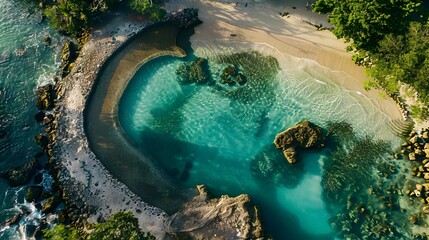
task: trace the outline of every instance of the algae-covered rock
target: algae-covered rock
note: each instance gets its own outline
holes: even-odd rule
[[[46,149],[49,143],[49,139],[46,135],[40,134],[38,134],[35,138],[36,143],[43,149]]]
[[[59,196],[55,194],[48,198],[46,200],[41,209],[43,213],[49,213],[53,211],[58,207],[62,200]]]
[[[37,100],[36,105],[38,109],[43,110],[48,110],[52,109],[54,105],[54,101],[56,97],[55,91],[52,85],[50,84],[49,84],[42,86],[38,87],[37,92]]]
[[[43,187],[39,186],[28,186],[26,190],[25,198],[27,202],[37,202],[40,198],[41,195],[43,191]]]
[[[63,74],[62,72],[62,77],[63,77],[67,76],[71,69],[71,65],[75,60],[77,56],[77,47],[73,42],[69,41],[64,44],[64,45],[61,52],[61,60],[62,62],[61,67]]]
[[[247,80],[243,73],[239,72],[239,69],[234,65],[228,65],[228,66],[224,68],[221,75],[221,79],[220,83],[225,84],[227,84],[231,86],[236,84],[237,83],[240,85],[244,85],[247,81]]]
[[[1,174],[4,179],[6,179],[10,186],[14,187],[24,185],[28,183],[34,174],[37,168],[38,168],[38,164],[36,160],[32,160],[32,161],[26,163],[14,169],[8,170],[4,172]]]
[[[290,164],[295,163],[296,149],[297,147],[304,148],[309,148],[314,147],[321,146],[322,138],[322,129],[314,124],[306,120],[305,120],[292,127],[276,135],[274,142],[276,148],[281,150]]]
[[[209,82],[211,79],[211,75],[209,70],[208,61],[207,59],[202,58],[198,58],[198,59],[190,63],[186,63],[182,64],[179,68],[176,69],[176,75],[177,73],[179,83],[184,84],[195,83],[200,84]]]

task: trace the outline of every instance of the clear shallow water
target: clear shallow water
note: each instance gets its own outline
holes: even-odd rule
[[[277,239],[333,239],[332,221],[346,225],[339,216],[335,221],[330,218],[343,211],[350,211],[346,202],[340,199],[356,198],[356,203],[366,198],[367,189],[374,184],[381,189],[391,186],[377,175],[385,162],[391,155],[392,147],[399,145],[399,139],[389,130],[389,119],[361,94],[342,89],[330,80],[334,77],[348,78],[344,74],[331,72],[309,60],[299,59],[284,55],[265,45],[210,43],[201,42],[195,49],[195,55],[208,58],[211,71],[215,84],[181,85],[177,82],[176,70],[182,63],[194,58],[180,59],[169,57],[162,57],[143,65],[129,84],[120,102],[119,115],[121,125],[132,141],[140,147],[143,152],[159,163],[165,171],[185,187],[193,187],[197,184],[205,184],[214,195],[226,194],[233,195],[247,193],[260,209],[263,221],[269,233]],[[304,119],[308,119],[326,129],[331,128],[337,131],[324,149],[313,150],[300,154],[300,163],[289,166],[272,143],[276,134]],[[220,74],[227,64],[236,64],[248,79],[246,85],[229,87],[219,83]],[[371,155],[359,154],[360,147],[364,148]],[[337,164],[343,157],[347,164]],[[364,176],[366,180],[358,179],[353,176]],[[360,168],[355,167],[361,163],[367,166]],[[252,53],[253,49],[264,54]],[[336,166],[341,166],[339,174]]]
[[[35,135],[43,129],[34,121],[34,115],[37,111],[35,104],[35,89],[39,85],[51,82],[58,68],[58,54],[60,47],[61,37],[44,22],[40,23],[40,17],[30,9],[34,6],[22,4],[22,1],[0,0],[0,131],[5,135],[0,138],[0,171],[17,166],[31,160],[40,149],[33,140]],[[0,180],[0,223],[18,211],[15,204],[24,204],[23,188],[10,188],[5,181]],[[0,230],[0,239],[20,239],[21,237],[16,228],[10,228]],[[48,48],[44,44],[44,37],[50,35],[53,43]]]

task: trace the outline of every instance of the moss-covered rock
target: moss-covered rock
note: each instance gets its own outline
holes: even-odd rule
[[[43,191],[43,187],[39,186],[28,186],[26,190],[25,198],[27,202],[35,202],[39,201],[41,195]]]
[[[198,58],[198,59],[190,63],[185,63],[180,66],[176,71],[178,82],[182,84],[186,84],[195,83],[199,84],[206,83],[211,81],[211,76],[208,64],[208,60],[203,58]]]
[[[41,209],[43,213],[50,213],[56,209],[62,201],[61,197],[55,194],[50,197],[46,199],[45,203],[42,205],[42,209]]]
[[[43,149],[46,149],[49,143],[49,139],[48,136],[42,134],[38,134],[35,138],[36,143]]]
[[[53,108],[54,106],[54,101],[56,97],[56,94],[54,89],[52,85],[50,84],[49,84],[42,86],[38,87],[37,92],[37,98],[36,105],[38,109],[43,110],[49,110]]]
[[[67,76],[69,72],[70,72],[72,67],[71,65],[75,60],[77,57],[77,46],[71,41],[69,41],[64,44],[64,45],[61,52],[61,59],[62,63],[61,65],[62,73],[62,77],[63,77]]]
[[[322,145],[322,129],[314,124],[306,120],[305,120],[292,127],[276,135],[274,142],[275,148],[282,150],[283,153],[288,162],[292,164],[296,162],[296,147],[304,148],[308,148],[320,146]]]

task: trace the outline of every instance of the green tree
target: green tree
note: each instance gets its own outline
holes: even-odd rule
[[[145,234],[140,231],[138,224],[138,219],[134,217],[131,212],[118,212],[109,217],[107,221],[100,223],[96,224],[86,239],[91,240],[120,240],[124,239],[135,240],[151,240],[155,238],[149,234]]]
[[[429,73],[429,23],[424,24],[416,22],[411,22],[409,28],[408,32],[403,35],[396,36],[392,34],[386,36],[379,43],[377,51],[372,55],[373,65],[367,72],[377,80],[382,87],[391,93],[396,92],[399,82],[407,83],[413,86],[417,91],[424,102],[429,103],[429,83],[428,79]]]
[[[333,33],[339,38],[344,38],[346,42],[352,42],[352,46],[357,49],[372,50],[377,47],[378,43],[386,34],[393,33],[403,33],[407,28],[410,18],[410,14],[416,12],[420,6],[423,0],[318,0],[313,7],[313,11],[320,13],[330,13],[328,17],[330,23],[335,26]]]
[[[166,12],[164,9],[159,6],[157,2],[153,2],[153,0],[131,0],[129,4],[130,8],[135,11],[141,13],[146,14],[153,20],[160,20],[165,16]]]
[[[125,239],[130,240],[152,240],[156,239],[152,235],[143,233],[140,229],[138,223],[138,219],[130,212],[117,212],[109,217],[107,221],[89,226],[89,231],[80,233],[79,234],[78,230],[70,226],[66,226],[61,224],[57,225],[53,229],[44,230],[44,239],[51,240],[62,240],[66,239],[81,240],[121,240]]]
[[[55,228],[44,230],[44,234],[43,239],[50,240],[63,240],[68,239],[81,240],[83,239],[81,235],[79,234],[77,230],[71,227],[60,224],[53,227]]]
[[[83,0],[59,0],[56,4],[49,6],[45,9],[45,14],[50,20],[51,25],[56,29],[67,34],[77,37],[83,30],[89,28],[88,21],[88,10],[85,8],[86,4]]]

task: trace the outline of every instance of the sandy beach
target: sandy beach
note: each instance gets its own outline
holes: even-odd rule
[[[356,65],[351,59],[352,54],[345,51],[347,44],[334,36],[331,32],[326,30],[320,31],[308,23],[330,27],[325,16],[316,14],[304,8],[307,1],[290,1],[286,3],[245,1],[228,2],[185,0],[167,2],[165,6],[168,11],[176,11],[183,8],[192,7],[199,9],[199,17],[204,23],[195,29],[195,34],[191,39],[195,48],[199,40],[206,41],[222,40],[236,42],[264,43],[285,54],[291,55],[295,57],[313,60],[332,71],[333,80],[339,85],[346,89],[365,95],[376,106],[393,120],[403,121],[400,110],[394,101],[387,97],[381,97],[382,93],[377,90],[364,91],[363,82],[366,78],[364,68]],[[280,12],[289,12],[289,17],[281,17]]]

